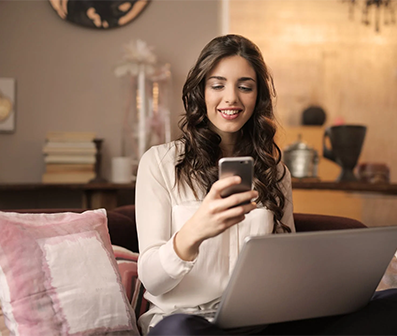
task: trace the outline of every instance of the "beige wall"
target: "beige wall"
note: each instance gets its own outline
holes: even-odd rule
[[[397,182],[397,38],[397,25],[381,26],[381,33],[376,33],[374,27],[361,24],[361,12],[357,6],[353,20],[349,19],[349,6],[347,1],[333,0],[229,0],[230,22],[230,32],[244,35],[256,42],[263,52],[265,60],[272,70],[278,95],[277,106],[277,113],[286,133],[300,124],[302,110],[310,104],[320,104],[327,112],[326,126],[332,125],[338,117],[342,117],[346,123],[357,123],[369,126],[359,162],[384,162],[391,168],[391,182]],[[295,190],[294,195],[295,211],[340,215],[356,218],[371,226],[390,225],[397,225],[397,197],[366,194],[311,191],[301,191]],[[321,178],[325,180],[334,180],[338,173]],[[332,162],[326,164],[337,168]],[[318,143],[323,142],[320,135]]]
[[[98,136],[105,139],[104,145],[103,172],[109,178],[110,156],[120,155],[120,136],[123,102],[121,98],[122,82],[113,75],[112,69],[121,59],[123,45],[133,39],[141,39],[155,47],[155,53],[161,61],[170,63],[173,77],[172,133],[175,138],[177,131],[177,121],[182,112],[181,89],[187,73],[204,45],[220,32],[219,17],[220,4],[215,0],[153,0],[137,19],[123,27],[107,31],[102,31],[84,28],[61,20],[52,9],[48,1],[0,1],[0,77],[16,78],[17,88],[17,122],[15,134],[0,134],[0,183],[11,182],[39,182],[44,168],[42,148],[46,132],[50,130],[73,131],[95,131]]]
[[[375,32],[374,26],[366,26],[360,23],[361,13],[357,6],[353,20],[349,19],[349,6],[347,2],[336,0],[230,0],[230,31],[247,36],[259,45],[274,75],[278,95],[277,110],[279,118],[285,126],[296,126],[300,124],[302,110],[310,104],[321,104],[328,114],[327,125],[332,125],[337,117],[343,117],[346,123],[360,123],[368,126],[367,134],[360,161],[383,162],[390,166],[392,182],[397,182],[397,156],[395,152],[397,147],[397,51],[397,25],[382,26],[380,34]]]

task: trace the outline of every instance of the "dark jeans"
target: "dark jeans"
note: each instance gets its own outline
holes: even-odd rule
[[[229,330],[223,330],[212,324],[202,317],[194,315],[184,314],[175,314],[166,317],[150,330],[149,335],[232,335],[236,334],[243,335],[351,335],[397,335],[397,289],[390,289],[384,291],[376,292],[370,302],[363,308],[353,313],[335,316],[279,323],[257,328],[245,328]]]

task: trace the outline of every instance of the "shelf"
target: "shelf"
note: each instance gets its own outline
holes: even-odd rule
[[[0,186],[0,191],[13,190],[52,190],[56,189],[83,190],[110,190],[131,189],[135,189],[135,183],[124,184],[110,183],[85,183],[81,184],[67,183],[62,184],[62,183],[7,183],[2,183]]]
[[[9,198],[12,193],[17,201],[21,197],[36,199],[35,198],[43,193],[56,197],[66,196],[73,192],[81,195],[79,203],[82,208],[89,209],[105,207],[109,211],[117,206],[117,195],[119,191],[127,191],[132,192],[135,188],[135,183],[124,184],[106,183],[67,184],[21,183],[4,183],[0,185],[0,200]],[[376,193],[386,195],[397,195],[397,184],[391,184],[381,183],[375,184],[356,182],[339,182],[299,179],[292,179],[292,186],[293,190],[315,190],[338,191],[360,193]],[[27,197],[25,193],[29,193]]]
[[[378,193],[392,195],[397,195],[397,184],[381,183],[376,183],[350,182],[344,182],[322,181],[316,181],[310,180],[306,181],[303,179],[292,179],[292,189],[318,190],[344,191],[347,192],[360,192]]]
[[[135,183],[124,184],[108,183],[95,183],[73,184],[55,184],[33,183],[2,183],[0,186],[0,196],[7,198],[11,192],[16,195],[22,195],[27,192],[34,198],[44,193],[49,193],[55,197],[61,198],[63,194],[77,193],[82,195],[80,202],[80,208],[85,209],[106,208],[107,210],[111,210],[117,206],[117,195],[118,191],[126,190],[133,191],[135,188]]]

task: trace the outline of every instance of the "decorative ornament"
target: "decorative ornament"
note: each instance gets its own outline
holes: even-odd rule
[[[138,75],[139,69],[139,65],[146,65],[145,70],[149,76],[150,75],[153,74],[157,58],[153,51],[153,47],[148,46],[144,41],[139,39],[126,44],[123,46],[124,52],[123,61],[115,68],[114,72],[117,77],[121,77],[127,75],[127,74],[135,76]]]
[[[115,67],[114,72],[115,76],[127,80],[127,88],[126,103],[123,120],[123,133],[121,147],[121,156],[130,156],[133,160],[138,161],[146,150],[152,146],[171,141],[170,128],[170,113],[169,108],[170,104],[171,82],[171,73],[169,64],[159,64],[151,46],[147,45],[147,43],[139,39],[123,45],[124,53],[121,63]]]
[[[106,29],[124,26],[126,24],[135,19],[147,6],[150,0],[129,0],[125,1],[111,0],[49,0],[53,8],[62,19],[85,27],[100,29]]]

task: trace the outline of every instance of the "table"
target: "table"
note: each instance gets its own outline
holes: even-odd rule
[[[81,196],[79,204],[82,209],[89,209],[104,208],[110,210],[118,206],[117,201],[117,193],[121,190],[126,190],[135,191],[135,183],[124,184],[108,183],[97,183],[75,184],[54,184],[32,183],[4,183],[0,185],[0,206],[1,204],[1,199],[12,193],[17,195],[21,195],[21,193],[29,193],[33,198],[38,196],[43,193],[56,196],[73,193]]]

